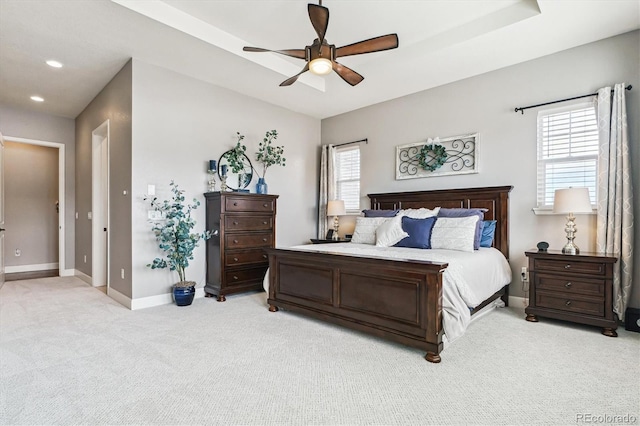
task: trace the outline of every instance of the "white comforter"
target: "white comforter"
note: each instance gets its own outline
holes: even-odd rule
[[[499,250],[492,248],[481,248],[473,252],[433,249],[427,250],[398,247],[381,247],[365,244],[343,243],[334,243],[330,244],[306,245],[291,247],[289,249],[312,251],[335,252],[390,259],[396,258],[416,260],[423,260],[449,263],[443,274],[443,328],[448,341],[453,341],[464,333],[470,321],[470,308],[474,308],[511,281],[511,271],[507,260]],[[268,290],[267,274],[265,278],[265,290]]]

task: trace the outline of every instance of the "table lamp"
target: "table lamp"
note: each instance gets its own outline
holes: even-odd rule
[[[579,253],[579,248],[574,244],[575,234],[577,231],[575,224],[575,218],[574,214],[584,214],[592,212],[592,208],[588,188],[567,188],[556,190],[554,196],[554,204],[553,213],[568,213],[565,229],[567,238],[567,243],[562,249],[562,253],[574,255]]]
[[[345,205],[343,200],[330,200],[327,204],[327,216],[334,216],[334,226],[333,224],[334,231],[332,239],[336,240],[339,239],[338,234],[339,225],[339,221],[338,216],[346,214]]]

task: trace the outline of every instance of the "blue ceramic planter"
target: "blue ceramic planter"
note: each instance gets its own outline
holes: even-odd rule
[[[268,192],[268,188],[267,184],[264,179],[265,178],[258,178],[258,181],[256,185],[256,193],[259,194],[267,194]]]
[[[195,294],[195,286],[183,287],[173,286],[173,294],[176,305],[181,306],[187,306],[191,304],[194,298]]]

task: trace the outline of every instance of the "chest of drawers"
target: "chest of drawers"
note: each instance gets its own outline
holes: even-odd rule
[[[527,321],[537,322],[539,316],[552,318],[602,327],[602,334],[613,337],[617,336],[616,330],[617,326],[613,312],[612,293],[613,265],[617,261],[616,257],[592,253],[583,253],[576,255],[566,255],[559,251],[550,250],[546,252],[528,251],[524,254],[528,257],[530,277],[529,306],[525,309]]]
[[[207,264],[207,283],[204,289],[206,297],[216,296],[218,301],[226,301],[225,295],[229,294],[262,289],[263,279],[268,266],[268,258],[263,248],[275,247],[275,227],[277,195],[270,195],[229,192],[205,192],[206,206],[206,227],[214,234],[207,242],[206,250]]]

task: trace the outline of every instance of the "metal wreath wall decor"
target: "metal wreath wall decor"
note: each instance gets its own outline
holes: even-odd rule
[[[442,138],[429,139],[425,142],[421,142],[404,145],[396,146],[396,180],[428,177],[449,175],[478,173],[477,155],[478,151],[478,133]]]

